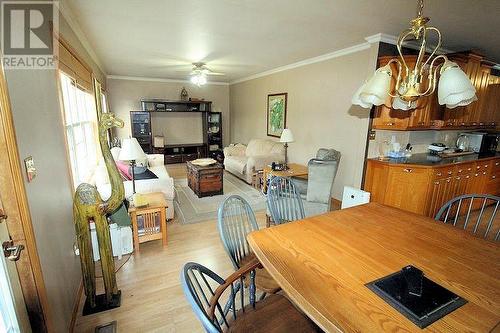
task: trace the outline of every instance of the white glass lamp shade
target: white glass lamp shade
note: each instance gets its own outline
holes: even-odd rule
[[[122,147],[118,159],[124,161],[130,161],[135,160],[142,159],[146,156],[143,150],[139,144],[136,138],[125,138],[122,143]]]
[[[478,99],[475,94],[476,90],[472,83],[465,73],[454,63],[450,61],[446,61],[442,68],[438,86],[438,101],[440,105],[445,105],[449,108],[454,108],[454,107],[467,105]]]
[[[355,93],[352,98],[351,101],[353,105],[357,105],[362,107],[365,108],[371,109],[373,105],[374,104],[368,103],[364,103],[360,98],[360,94],[364,89],[366,86],[366,81]]]
[[[411,110],[416,108],[416,101],[412,101],[409,105],[408,102],[406,102],[399,97],[397,97],[393,99],[392,106],[393,109],[397,109],[405,111]]]
[[[285,143],[295,142],[294,141],[294,139],[293,134],[291,130],[287,128],[285,128],[282,133],[280,138],[280,142]]]
[[[389,92],[392,75],[392,71],[389,65],[387,65],[376,70],[375,74],[370,78],[365,87],[360,93],[360,99],[363,103],[367,104],[380,105],[384,104],[389,95]]]

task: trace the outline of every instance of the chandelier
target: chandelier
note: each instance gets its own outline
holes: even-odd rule
[[[432,95],[437,87],[439,104],[451,108],[467,105],[477,100],[476,91],[471,81],[455,62],[450,61],[445,55],[435,55],[441,45],[441,33],[437,28],[427,25],[430,19],[422,15],[423,7],[423,0],[418,0],[417,17],[410,21],[410,28],[403,31],[397,41],[398,58],[391,59],[385,66],[378,68],[372,76],[357,90],[352,99],[353,104],[366,108],[370,108],[374,105],[382,105],[390,95],[393,99],[392,108],[404,110],[414,109],[419,98]],[[420,47],[414,67],[410,68],[404,58],[402,51],[404,42],[412,40],[418,42]],[[428,56],[426,54],[428,43],[427,39],[429,34],[434,34],[437,38],[437,43]],[[393,72],[390,64],[394,64],[397,69],[397,73],[394,91],[390,89]]]

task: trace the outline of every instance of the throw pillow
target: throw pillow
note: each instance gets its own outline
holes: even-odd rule
[[[125,180],[131,180],[132,178],[129,168],[129,164],[121,161],[117,161],[115,162],[120,173]]]

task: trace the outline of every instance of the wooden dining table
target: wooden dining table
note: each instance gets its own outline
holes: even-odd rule
[[[374,203],[370,203],[252,232],[248,237],[249,244],[259,260],[292,301],[322,329],[328,332],[500,332],[500,243],[482,239],[457,228],[422,216]],[[364,285],[398,271],[408,265],[412,265],[422,270],[428,278],[467,300],[466,304],[426,327],[422,330]]]

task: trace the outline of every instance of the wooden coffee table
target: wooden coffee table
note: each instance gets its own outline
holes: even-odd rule
[[[212,165],[208,166],[199,166],[192,163],[188,161],[187,163],[186,161],[187,167],[188,185],[199,198],[208,196],[219,195],[223,194],[223,167],[220,163],[216,163]]]

